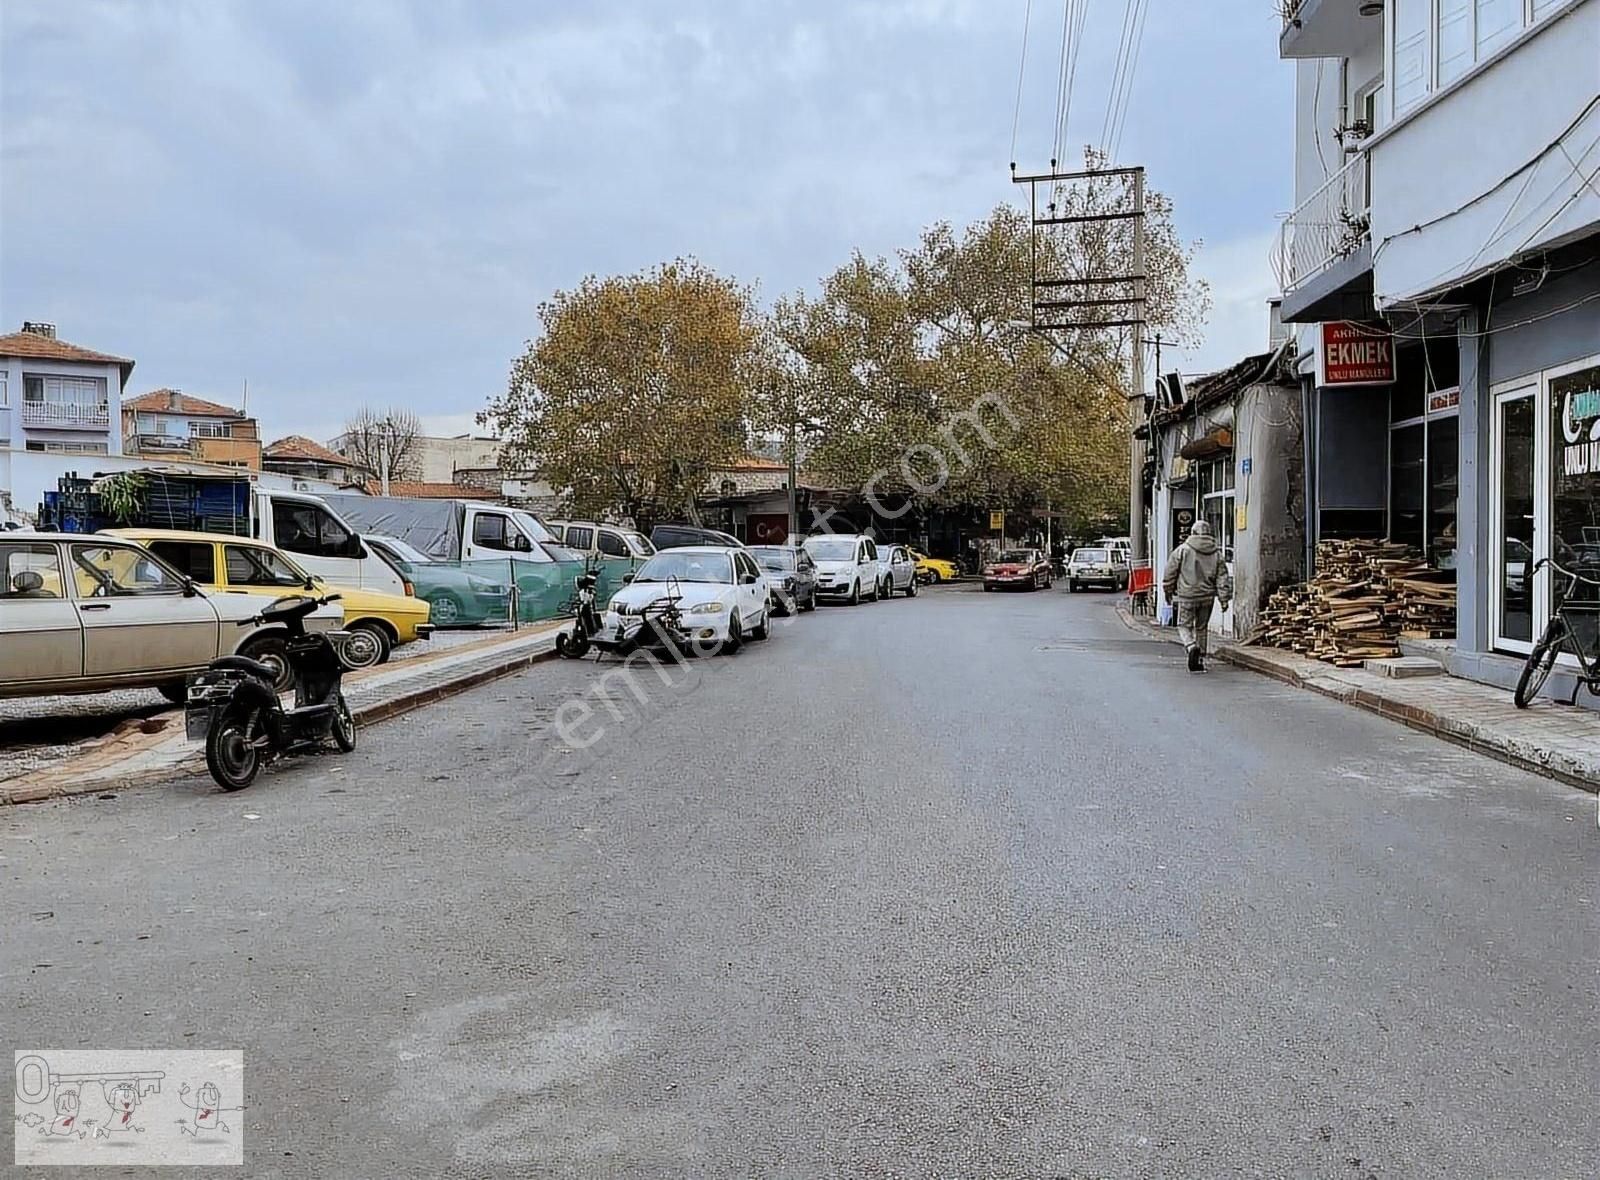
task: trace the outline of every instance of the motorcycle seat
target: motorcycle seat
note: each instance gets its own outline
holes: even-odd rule
[[[278,673],[274,666],[239,655],[230,655],[215,659],[208,666],[215,670],[240,670],[254,675],[271,683],[275,681]]]

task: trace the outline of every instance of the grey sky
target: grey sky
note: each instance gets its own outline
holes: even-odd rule
[[[466,429],[536,325],[537,301],[589,273],[632,271],[686,253],[756,286],[763,300],[814,283],[856,247],[879,254],[910,244],[930,221],[967,222],[1020,195],[1006,180],[1025,0],[677,0],[673,3],[475,2],[4,0],[0,23],[0,328],[52,319],[65,339],[136,358],[133,393],[164,385],[235,403],[245,379],[265,433],[330,437],[357,403],[406,404],[439,429]],[[1198,269],[1215,287],[1207,344],[1185,367],[1220,366],[1264,344],[1268,243],[1291,193],[1292,71],[1275,57],[1278,23],[1268,0],[1153,0],[1120,158],[1148,165],[1152,184],[1176,198],[1180,232],[1205,241]],[[1035,0],[1017,159],[1024,169],[1048,163],[1062,2]],[[1074,104],[1073,143],[1099,138],[1123,1],[1091,0]]]

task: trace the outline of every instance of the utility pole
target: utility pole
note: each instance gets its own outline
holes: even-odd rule
[[[378,426],[379,432],[380,472],[381,496],[388,497],[390,493],[390,437],[389,433],[392,424],[391,419],[386,417]]]
[[[791,546],[798,543],[797,470],[796,440],[797,434],[796,412],[791,400],[786,448],[787,470],[787,501],[788,517],[786,542]]]
[[[1150,560],[1145,531],[1145,503],[1144,470],[1146,454],[1145,441],[1136,434],[1144,419],[1144,376],[1143,339],[1146,315],[1144,172],[1142,167],[1135,170],[1132,179],[1134,212],[1132,262],[1134,301],[1130,403],[1130,424],[1129,519],[1131,555],[1134,560]]]

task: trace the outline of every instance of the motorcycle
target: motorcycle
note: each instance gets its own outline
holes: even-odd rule
[[[588,653],[592,637],[600,631],[601,625],[597,610],[595,589],[599,573],[591,566],[587,566],[575,579],[576,596],[567,604],[567,609],[575,616],[571,632],[558,632],[556,639],[556,651],[559,657],[577,659]]]
[[[207,767],[213,779],[228,792],[249,787],[264,763],[320,748],[330,737],[342,753],[355,749],[355,722],[340,687],[347,665],[342,652],[350,632],[307,632],[303,620],[322,606],[340,599],[337,593],[319,598],[290,597],[277,600],[253,618],[237,625],[282,625],[286,631],[285,658],[293,675],[294,704],[286,710],[274,688],[277,670],[269,664],[236,654],[219,658],[190,680],[185,715],[187,738],[205,743]]]
[[[622,657],[644,648],[670,648],[679,653],[686,652],[692,644],[680,606],[682,595],[676,583],[671,581],[667,593],[637,608],[638,613],[622,615],[615,630],[600,630],[592,637],[591,642],[598,651]]]

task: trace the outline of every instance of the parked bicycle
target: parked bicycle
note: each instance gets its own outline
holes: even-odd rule
[[[1529,588],[1538,570],[1547,566],[1566,582],[1556,595],[1556,609],[1544,632],[1529,654],[1514,689],[1514,703],[1519,708],[1526,708],[1538,695],[1557,665],[1559,656],[1564,652],[1574,657],[1578,665],[1568,705],[1575,705],[1580,688],[1587,688],[1590,693],[1600,695],[1600,654],[1586,649],[1576,622],[1577,616],[1588,616],[1591,620],[1600,621],[1600,580],[1565,568],[1547,557],[1538,560],[1527,574]],[[1573,594],[1580,583],[1595,588],[1597,595],[1574,605]]]

